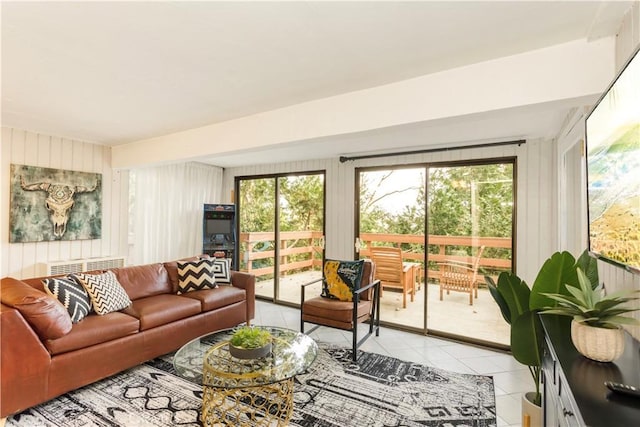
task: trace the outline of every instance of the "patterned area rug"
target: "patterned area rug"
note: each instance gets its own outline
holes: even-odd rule
[[[495,397],[492,377],[454,373],[372,353],[362,352],[356,365],[351,362],[350,350],[320,343],[321,350],[315,362],[307,373],[297,376],[295,383],[295,409],[290,425],[304,427],[377,426],[381,427],[468,426],[496,426]],[[199,426],[199,413],[202,395],[201,387],[175,375],[169,354],[60,397],[11,417],[7,419],[7,426],[40,426],[44,427],[71,426]]]

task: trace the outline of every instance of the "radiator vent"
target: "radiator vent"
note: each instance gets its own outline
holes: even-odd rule
[[[81,259],[46,263],[46,267],[44,275],[59,275],[96,270],[104,270],[121,267],[125,266],[125,257],[107,257],[103,258],[97,258]]]

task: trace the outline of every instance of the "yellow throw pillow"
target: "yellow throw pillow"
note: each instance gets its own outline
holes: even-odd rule
[[[354,261],[326,260],[324,266],[324,273],[323,288],[321,296],[332,299],[337,299],[343,301],[353,301],[353,292],[359,289],[363,272],[364,260]]]

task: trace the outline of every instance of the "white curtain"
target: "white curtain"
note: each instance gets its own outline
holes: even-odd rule
[[[132,171],[135,187],[132,197],[133,216],[132,233],[133,243],[131,264],[143,264],[173,260],[202,253],[203,207],[204,203],[221,203],[223,172],[222,168],[192,162],[187,163],[140,169]]]

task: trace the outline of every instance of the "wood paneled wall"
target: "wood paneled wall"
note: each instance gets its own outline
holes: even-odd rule
[[[338,159],[331,159],[264,165],[259,165],[225,169],[223,194],[231,194],[236,176],[245,176],[318,170],[326,170],[326,257],[343,258],[352,259],[354,251],[354,227],[355,167],[416,164],[502,157],[517,157],[517,240],[516,244],[517,262],[516,268],[519,275],[531,283],[545,259],[551,255],[557,246],[556,229],[556,207],[554,142],[546,140],[533,140],[521,146],[509,146],[409,155],[401,155],[392,157],[352,161],[340,163]]]
[[[84,258],[127,255],[128,201],[128,171],[113,171],[111,167],[111,151],[110,147],[15,129],[2,127],[1,167],[2,171],[0,190],[1,208],[0,221],[2,248],[0,267],[0,277],[9,276],[20,278],[33,277],[44,273],[44,263],[56,261]],[[10,164],[18,164],[98,173],[102,173],[102,238],[95,240],[40,242],[32,243],[8,243],[9,234]]]

